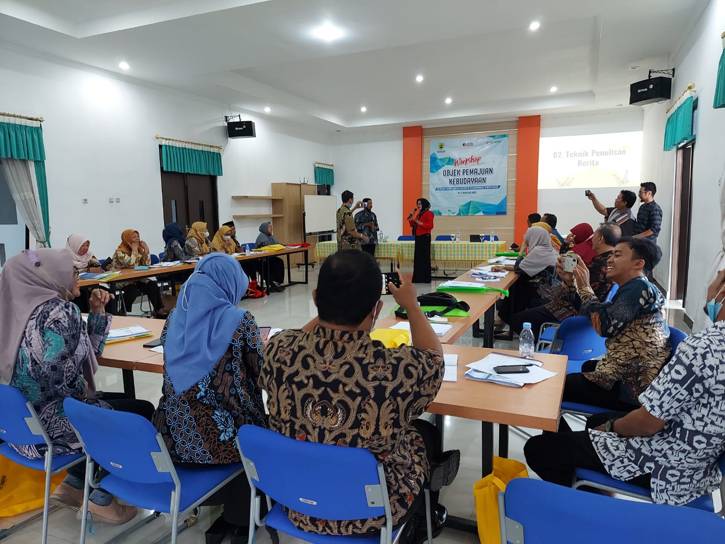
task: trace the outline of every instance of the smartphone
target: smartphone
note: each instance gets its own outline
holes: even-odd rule
[[[500,365],[494,367],[494,371],[499,374],[507,374],[530,373],[529,369],[527,365]]]
[[[383,277],[382,294],[390,294],[390,291],[388,287],[388,283],[391,283],[397,287],[400,287],[401,283],[400,277],[397,272],[391,272],[387,273],[383,273]]]
[[[161,340],[162,339],[159,338],[152,340],[143,344],[144,349],[145,348],[154,348],[160,346],[161,346]]]
[[[585,196],[589,197],[592,194],[590,190],[585,190]]]
[[[269,336],[271,329],[271,327],[259,327],[260,335],[262,342],[266,342]]]
[[[577,268],[578,260],[575,254],[565,254],[562,259],[562,268],[564,272],[572,273]]]

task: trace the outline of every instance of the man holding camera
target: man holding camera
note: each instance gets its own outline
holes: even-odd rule
[[[635,222],[631,210],[636,202],[637,197],[634,192],[627,190],[622,190],[617,196],[612,207],[606,207],[600,202],[592,191],[586,190],[585,195],[590,200],[597,211],[604,216],[606,222],[614,223],[620,226],[623,237],[633,236],[634,232]]]
[[[368,237],[368,242],[361,245],[362,250],[374,256],[375,252],[375,248],[378,242],[378,236],[379,228],[376,214],[372,211],[373,203],[371,198],[364,198],[362,202],[362,209],[356,214],[354,218],[357,231]]]

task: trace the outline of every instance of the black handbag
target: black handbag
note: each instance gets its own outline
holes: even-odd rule
[[[444,310],[430,312],[426,312],[426,317],[444,316],[449,312],[455,309],[459,309],[465,311],[470,311],[470,306],[464,301],[459,301],[451,293],[437,292],[431,292],[417,297],[420,306],[444,306]],[[400,307],[395,310],[395,316],[407,320],[407,312]]]

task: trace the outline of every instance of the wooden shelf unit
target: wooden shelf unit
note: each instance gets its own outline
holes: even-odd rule
[[[306,184],[279,182],[273,182],[271,186],[273,196],[278,198],[272,204],[273,213],[282,216],[273,220],[274,236],[283,243],[291,244],[303,242],[304,238],[303,218],[304,206],[304,194],[317,194],[317,186],[313,184]],[[310,262],[314,261],[315,249],[313,240],[307,240],[311,245],[309,249]],[[292,264],[299,264],[305,261],[301,255],[291,255]]]

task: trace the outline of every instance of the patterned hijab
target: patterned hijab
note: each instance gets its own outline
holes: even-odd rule
[[[227,350],[231,340],[245,313],[244,309],[236,307],[247,291],[249,280],[235,259],[220,253],[211,253],[203,258],[182,288],[177,305],[168,322],[164,351],[165,371],[176,393],[181,394],[209,374]]]
[[[206,222],[197,221],[192,224],[187,234],[187,237],[195,239],[198,243],[200,248],[201,253],[208,253],[210,249],[207,243],[207,238],[206,234],[208,230],[208,227]]]
[[[75,285],[73,254],[69,250],[40,249],[36,250],[25,250],[7,261],[0,276],[0,383],[7,384],[11,380],[20,343],[30,316],[37,307],[50,300],[57,298],[68,300]]]
[[[211,243],[212,250],[232,255],[231,254],[235,253],[236,245],[230,234],[231,228],[227,226],[221,226],[215,234]],[[228,239],[224,239],[225,235]]]
[[[121,238],[121,242],[115,251],[119,251],[127,255],[132,255],[133,252],[132,247],[132,238],[134,234],[139,234],[138,230],[132,229],[127,229],[122,232]],[[139,242],[138,251],[141,255],[146,256],[147,254],[146,246]]]
[[[524,241],[528,249],[527,255],[523,258],[519,264],[519,268],[531,277],[536,275],[545,269],[556,265],[558,256],[556,251],[552,247],[550,234],[544,229],[537,225],[528,229],[525,235]]]
[[[67,239],[66,249],[68,249],[73,255],[73,263],[76,269],[83,271],[87,269],[91,260],[93,259],[93,255],[90,251],[90,248],[83,256],[78,253],[83,244],[90,241],[84,236],[80,234],[72,234]]]

